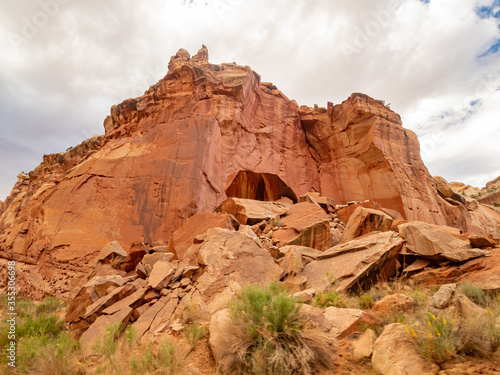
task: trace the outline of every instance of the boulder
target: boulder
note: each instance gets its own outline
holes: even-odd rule
[[[417,282],[426,285],[438,285],[456,283],[471,282],[484,290],[488,290],[493,292],[500,291],[500,252],[497,248],[491,251],[491,256],[478,258],[456,265],[453,264],[436,268],[427,269],[411,277]]]
[[[338,339],[344,338],[358,331],[361,324],[370,325],[375,325],[379,323],[378,319],[371,314],[362,310],[348,308],[326,307],[324,314],[325,322],[330,326],[329,333]]]
[[[140,340],[149,329],[153,321],[157,315],[163,308],[171,297],[165,296],[158,300],[142,314],[140,316],[137,320],[133,325],[134,332],[135,334],[133,339],[137,341]]]
[[[168,297],[168,299],[161,309],[160,309],[151,322],[149,329],[149,334],[154,335],[159,332],[162,332],[173,320],[173,315],[178,305],[179,300],[177,296],[173,295]]]
[[[382,207],[377,203],[369,200],[365,200],[367,201],[353,203],[348,205],[337,206],[335,213],[341,222],[346,223],[348,222],[351,216],[358,207],[361,207],[373,209],[381,211]]]
[[[390,313],[398,311],[403,312],[411,312],[415,303],[414,299],[403,294],[392,294],[384,297],[380,300],[374,303],[371,309],[375,312],[380,313]]]
[[[102,345],[102,339],[105,337],[107,329],[116,325],[120,325],[120,328],[117,333],[117,337],[124,330],[131,316],[133,309],[129,307],[127,307],[111,315],[103,315],[97,318],[93,324],[83,333],[79,340],[81,345],[82,350],[85,355],[90,355],[95,344]]]
[[[389,230],[393,222],[393,218],[383,212],[374,209],[366,208],[359,206],[354,212],[349,219],[339,242],[344,243],[349,241],[355,238],[371,232],[378,231],[384,232]]]
[[[307,192],[307,193],[299,197],[299,202],[305,202],[312,203],[321,207],[326,213],[335,211],[335,208],[334,208],[336,204],[334,200],[328,197],[322,197],[319,193],[315,192]]]
[[[147,254],[144,256],[141,262],[146,276],[149,276],[151,273],[154,265],[159,261],[170,262],[174,256],[174,254],[173,253],[165,252],[154,252],[156,253]]]
[[[406,239],[407,243],[407,249],[419,255],[433,259],[445,259],[454,262],[463,262],[472,259],[489,255],[489,253],[485,251],[477,249],[473,249],[466,241],[460,240],[448,233],[442,230],[433,228],[431,225],[421,222],[409,222],[399,226],[399,231],[402,237]]]
[[[262,201],[247,199],[233,198],[229,198],[220,205],[218,210],[234,216],[242,225],[254,225],[264,220],[266,221],[280,216],[286,213],[290,209],[291,205],[290,203],[267,201]]]
[[[204,268],[204,272],[197,280],[197,288],[208,302],[220,292],[232,283],[243,286],[251,284],[267,285],[273,281],[279,281],[282,271],[271,256],[268,251],[260,247],[254,240],[245,234],[220,228],[212,228],[207,231],[207,237],[199,249],[197,259]]]
[[[136,308],[142,304],[144,295],[145,295],[147,288],[142,288],[113,304],[102,311],[103,314],[111,315],[119,311],[128,307]]]
[[[110,289],[117,288],[131,282],[131,278],[126,278],[116,275],[111,275],[109,276],[97,276],[92,278],[83,285],[71,301],[65,319],[68,322],[76,322],[84,317],[88,307],[107,294]]]
[[[175,253],[177,259],[182,260],[188,248],[194,243],[195,237],[205,233],[208,229],[218,227],[227,229],[231,229],[233,228],[231,219],[229,215],[224,213],[201,212],[192,216],[185,222],[173,233],[169,244],[168,251]]]
[[[374,343],[376,339],[376,333],[371,329],[367,329],[361,336],[352,342],[353,349],[352,353],[355,360],[362,360],[371,357],[374,347]]]
[[[453,317],[453,327],[455,335],[459,341],[457,345],[462,351],[487,356],[494,352],[498,349],[498,338],[492,334],[492,329],[495,325],[498,317],[494,315],[489,311],[477,305],[464,295],[458,293],[453,299],[451,305],[444,310],[444,316]]]
[[[174,269],[170,263],[166,261],[158,260],[154,265],[150,274],[148,281],[148,285],[155,290],[159,291],[167,286],[174,273]]]
[[[118,241],[112,241],[107,244],[103,247],[96,260],[105,263],[110,263],[113,268],[119,268],[119,264],[127,257],[127,253]]]
[[[311,288],[320,293],[332,288],[338,291],[353,292],[371,285],[380,280],[386,280],[395,273],[398,253],[402,249],[403,239],[393,232],[376,232],[356,239],[344,244],[338,245],[324,252],[313,261],[306,265],[301,274],[307,278],[306,288]]]
[[[301,252],[297,248],[293,247],[288,247],[287,245],[287,250],[284,257],[280,258],[279,264],[283,271],[284,275],[296,275],[301,273],[303,269],[304,265],[303,258]]]
[[[119,287],[118,287],[108,294],[100,298],[92,304],[88,306],[83,317],[85,319],[89,322],[93,322],[98,316],[102,314],[102,310],[103,310],[112,305],[123,298],[133,293],[133,291],[130,285],[124,285]]]
[[[455,295],[457,284],[446,284],[441,286],[439,290],[431,297],[430,304],[433,307],[439,309],[443,309],[449,306],[452,302]]]
[[[236,374],[238,373],[234,366],[234,361],[236,356],[233,347],[238,344],[239,332],[232,323],[230,313],[228,309],[224,309],[219,311],[212,315],[209,326],[209,344],[216,363],[219,369],[222,374]],[[231,335],[227,333],[231,331]]]
[[[442,177],[438,176],[434,176],[433,179],[435,183],[436,188],[439,194],[444,198],[450,198],[453,196],[454,192],[446,180]]]
[[[404,326],[399,323],[393,323],[385,326],[382,333],[375,342],[372,358],[372,364],[375,369],[382,374],[387,375],[411,375],[438,374],[439,368],[437,365],[419,355],[411,337],[406,331]]]
[[[144,255],[148,253],[148,247],[143,242],[137,241],[132,243],[130,249],[126,258],[122,261],[121,268],[122,269],[127,272],[134,270],[141,261]]]
[[[305,246],[320,250],[325,250],[330,247],[331,242],[329,221],[329,217],[323,209],[311,203],[302,202],[292,206],[281,219],[281,227],[273,233],[273,239],[279,240],[279,245],[298,245]]]
[[[470,235],[469,238],[470,245],[474,248],[479,248],[496,247],[497,245],[497,241],[490,235]]]

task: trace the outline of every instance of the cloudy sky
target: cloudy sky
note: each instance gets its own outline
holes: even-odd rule
[[[212,63],[231,62],[251,66],[266,81],[271,81],[290,98],[301,104],[325,106],[328,100],[338,104],[354,92],[361,92],[385,101],[402,116],[404,126],[413,130],[419,135],[424,160],[431,174],[480,186],[500,174],[500,0],[151,0],[143,1],[121,0],[22,0],[0,2],[0,200],[8,195],[19,172],[32,170],[42,159],[43,154],[61,152],[93,135],[103,133],[102,123],[112,105],[141,94],[166,74],[169,58],[181,47],[195,54],[202,44],[207,44]]]

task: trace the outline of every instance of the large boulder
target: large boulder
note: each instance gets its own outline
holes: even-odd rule
[[[286,202],[260,201],[248,199],[230,198],[221,203],[218,209],[222,212],[233,215],[238,220],[240,224],[247,225],[252,225],[278,217],[286,213],[290,208],[292,204]]]
[[[177,229],[172,235],[169,245],[168,251],[174,253],[179,260],[183,258],[187,250],[193,243],[196,236],[203,234],[210,228],[218,227],[227,229],[231,229],[233,228],[230,216],[225,213],[219,213],[201,212],[192,216]]]
[[[500,291],[500,252],[496,249],[491,252],[491,257],[484,257],[473,259],[464,263],[455,265],[449,265],[437,268],[427,269],[411,277],[416,281],[423,284],[432,285],[436,285],[454,283],[471,282],[484,290],[495,291]]]
[[[238,336],[232,321],[230,313],[228,309],[222,309],[211,316],[209,327],[209,344],[216,363],[222,374],[236,374],[237,372],[234,367],[235,353],[233,348],[238,342]]]
[[[273,239],[280,240],[279,245],[298,245],[310,247],[320,250],[325,250],[329,248],[331,243],[331,238],[329,222],[329,217],[322,208],[312,203],[302,202],[292,206],[286,213],[281,220],[281,227],[273,233]]]
[[[406,331],[404,326],[399,323],[385,325],[383,332],[375,342],[372,358],[372,366],[383,375],[428,375],[437,374],[439,370],[438,366],[420,356],[415,347],[412,338]]]
[[[107,330],[113,327],[121,328],[117,332],[117,337],[124,330],[127,325],[132,313],[133,308],[127,307],[111,315],[103,315],[96,319],[94,323],[83,333],[80,339],[80,342],[83,353],[87,355],[92,354],[93,347],[96,345],[103,345],[103,339],[105,336]]]
[[[274,281],[278,281],[282,274],[282,270],[275,262],[268,251],[262,248],[255,239],[245,234],[220,228],[208,229],[206,238],[199,248],[197,258],[204,271],[202,275],[197,279],[197,288],[208,303],[212,302],[224,289],[231,288],[231,284],[237,284],[242,287],[251,284],[266,285]]]
[[[306,288],[311,288],[320,293],[332,288],[338,291],[343,291],[347,292],[354,291],[367,287],[379,280],[386,280],[394,274],[396,270],[397,257],[403,245],[403,239],[393,232],[378,232],[369,234],[344,244],[338,245],[324,252],[313,261],[305,266],[301,274],[307,278]]]
[[[421,222],[409,222],[399,226],[399,231],[401,235],[407,242],[407,249],[414,253],[421,255],[421,256],[436,259],[444,259],[456,262],[462,262],[479,257],[490,255],[485,251],[477,249],[473,249],[468,242],[461,240],[442,230],[434,228],[429,224]]]
[[[339,243],[347,242],[355,238],[368,233],[376,231],[384,232],[389,230],[393,222],[393,218],[383,212],[374,209],[366,208],[359,206],[350,217],[345,228]]]

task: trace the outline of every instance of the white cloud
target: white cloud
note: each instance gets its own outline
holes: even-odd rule
[[[2,64],[0,75],[0,144],[9,144],[0,151],[0,199],[8,194],[18,172],[35,168],[44,153],[61,151],[95,133],[102,133],[102,123],[111,105],[140,94],[166,74],[169,59],[181,46],[194,54],[203,43],[208,46],[212,63],[235,62],[250,66],[267,81],[272,81],[289,97],[301,104],[325,105],[327,101],[341,102],[352,92],[362,92],[387,102],[402,116],[404,125],[421,135],[425,161],[431,173],[477,185],[500,174],[496,160],[500,160],[498,144],[500,109],[497,89],[500,75],[500,60],[496,54],[478,58],[499,36],[498,19],[477,17],[475,10],[478,5],[490,5],[492,0],[432,0],[427,5],[418,0],[351,1],[309,0],[286,1],[244,0],[181,0],[137,2],[129,0],[87,1],[32,0],[20,2],[3,2],[0,6],[0,57]],[[12,35],[24,36],[28,30],[34,35],[16,49],[12,48]],[[46,23],[39,13],[52,8]],[[355,53],[346,54],[345,45],[354,47]],[[479,103],[471,109],[470,102],[477,99]],[[35,21],[45,23],[41,28],[34,25]]]

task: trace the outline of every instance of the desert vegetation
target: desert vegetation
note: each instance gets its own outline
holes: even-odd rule
[[[330,292],[319,294],[306,304],[316,309],[339,308],[361,309],[377,317],[378,321],[372,325],[360,324],[358,330],[344,340],[334,340],[311,321],[299,302],[278,282],[265,286],[247,286],[228,305],[231,321],[234,328],[230,333],[233,338],[231,366],[235,373],[250,374],[306,374],[324,367],[327,371],[341,364],[357,373],[376,373],[369,361],[361,361],[348,356],[340,360],[336,350],[344,348],[364,331],[371,328],[379,337],[387,324],[402,323],[408,338],[422,357],[444,369],[449,362],[470,360],[476,358],[496,360],[500,343],[500,326],[497,319],[500,313],[500,299],[493,293],[487,293],[473,284],[465,283],[457,286],[456,294],[475,310],[475,318],[466,320],[455,315],[453,310],[440,310],[432,307],[432,297],[439,288],[407,284],[399,281],[392,283],[382,283],[359,295]],[[72,339],[63,320],[65,309],[64,303],[54,298],[47,298],[39,302],[20,300],[19,305],[17,368],[11,369],[3,364],[7,374],[47,375],[136,374],[162,374],[166,375],[198,373],[186,368],[189,356],[201,345],[207,346],[209,332],[205,324],[195,323],[185,324],[180,336],[165,334],[144,342],[136,340],[133,324],[122,331],[119,325],[108,326],[106,333],[93,347],[91,355],[84,355],[78,342]],[[390,308],[381,312],[375,311],[385,296],[407,295],[414,302],[411,309]],[[2,351],[8,343],[4,319],[0,341]],[[213,362],[199,373],[216,374],[217,368]]]

